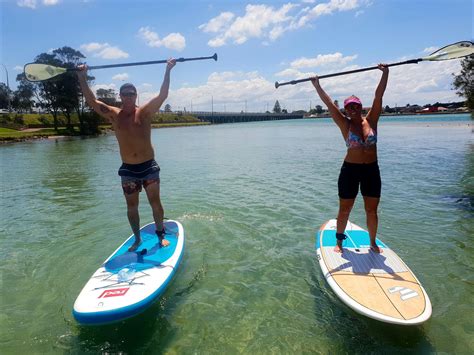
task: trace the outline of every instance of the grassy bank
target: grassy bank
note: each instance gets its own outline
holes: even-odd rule
[[[67,121],[65,116],[58,115],[58,123],[60,127],[57,132],[54,129],[54,123],[52,114],[0,114],[0,141],[6,142],[13,141],[19,141],[31,139],[43,138],[51,136],[75,136],[79,135],[79,121],[77,115],[73,115],[71,119],[72,130],[67,130],[65,126]],[[152,120],[152,128],[158,128],[179,127],[186,126],[207,125],[209,122],[203,122],[193,116],[167,113],[165,114],[156,114]],[[100,118],[99,129],[104,132],[112,129],[111,124]]]

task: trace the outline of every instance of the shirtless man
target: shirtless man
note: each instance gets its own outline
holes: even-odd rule
[[[152,209],[158,238],[161,246],[168,246],[170,242],[165,239],[165,231],[163,223],[164,213],[160,198],[160,180],[159,175],[160,169],[154,158],[154,151],[151,141],[151,123],[152,117],[159,109],[168,96],[170,81],[170,72],[176,63],[176,59],[168,59],[167,66],[159,95],[155,97],[141,107],[136,107],[137,91],[133,85],[128,83],[121,86],[120,91],[120,96],[122,103],[122,109],[107,105],[97,99],[87,84],[87,65],[79,65],[78,77],[81,88],[87,103],[97,113],[111,122],[119,146],[121,158],[123,163],[118,172],[121,177],[123,191],[126,199],[128,220],[135,237],[135,242],[129,249],[130,253],[136,250],[141,245],[139,210],[139,195],[143,186]]]

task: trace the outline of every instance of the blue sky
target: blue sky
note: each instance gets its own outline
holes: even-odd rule
[[[473,0],[295,0],[291,1],[171,0],[158,1],[146,0],[1,0],[1,62],[8,71],[11,88],[16,88],[15,78],[22,70],[24,64],[33,61],[38,54],[63,46],[69,46],[83,52],[89,65],[95,65],[154,60],[176,57],[210,56],[216,52],[220,60],[180,63],[173,69],[170,94],[167,102],[175,109],[210,111],[212,102],[214,111],[271,111],[276,99],[288,110],[307,109],[321,103],[310,83],[274,88],[274,81],[283,81],[375,65],[380,62],[388,63],[423,57],[439,48],[452,43],[473,38]],[[452,74],[460,71],[459,59],[442,62],[425,62],[392,68],[383,105],[425,104],[461,100],[451,88]],[[163,77],[164,65],[154,65],[91,71],[95,77],[94,88],[119,88],[123,82],[132,82],[137,86],[141,104],[158,93]],[[333,99],[341,100],[352,94],[359,96],[365,105],[370,105],[380,74],[379,70],[322,80],[322,85]],[[5,70],[0,68],[0,81],[6,82]]]

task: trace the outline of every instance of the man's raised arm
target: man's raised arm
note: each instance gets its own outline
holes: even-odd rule
[[[102,116],[112,122],[116,117],[118,113],[118,109],[110,106],[96,99],[96,98],[92,91],[87,83],[87,65],[82,65],[78,67],[80,69],[77,73],[78,78],[80,86],[85,98],[88,105],[93,108],[95,112]]]
[[[161,106],[168,96],[170,83],[170,72],[172,68],[176,65],[176,60],[172,58],[168,60],[164,77],[162,85],[160,91],[159,95],[155,97],[142,107],[141,110],[146,116],[150,116],[155,113],[158,112]]]

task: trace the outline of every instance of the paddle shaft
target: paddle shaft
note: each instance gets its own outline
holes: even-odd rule
[[[167,60],[157,60],[153,61],[136,62],[130,63],[114,64],[94,66],[89,66],[88,69],[99,69],[112,68],[121,67],[136,66],[145,65],[158,64],[167,63]],[[212,55],[214,56],[203,57],[185,58],[177,58],[176,61],[177,62],[193,61],[198,60],[213,59],[217,61],[217,54]],[[80,69],[76,68],[68,68],[67,71],[77,71]]]
[[[327,78],[332,77],[362,72],[371,70],[378,69],[378,66],[372,66],[374,67],[370,67],[353,70],[336,73],[318,76],[319,79]],[[288,85],[292,85],[303,82],[310,81],[314,78],[306,78],[304,79],[292,80],[292,81],[281,83],[276,82],[274,87],[278,88],[279,86]],[[397,66],[407,64],[416,64],[424,59],[419,58],[421,59],[414,59],[406,61],[388,64],[387,63],[387,67]]]

